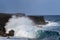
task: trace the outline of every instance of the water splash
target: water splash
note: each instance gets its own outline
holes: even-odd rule
[[[47,30],[47,31],[57,31],[57,32],[60,32],[59,30],[60,24],[56,22],[52,22],[52,21],[45,21],[49,23],[45,25],[38,25],[38,27],[40,27],[39,29],[41,30]],[[40,27],[41,26],[41,27]]]
[[[30,19],[28,17],[16,17],[15,15],[12,16],[12,18],[10,18],[9,22],[6,25],[5,27],[6,27],[7,31],[6,33],[7,33],[12,29],[15,31],[15,36],[18,36],[18,37],[25,37],[25,38],[36,38],[37,37],[37,32],[38,30],[49,30],[52,31],[52,29],[56,29],[57,27],[54,26],[59,26],[59,24],[55,22],[46,21],[49,23],[45,25],[39,25],[37,26],[37,25],[34,24],[34,22]],[[41,26],[43,27],[41,28]],[[40,26],[38,27],[38,26]],[[52,26],[53,26],[53,27]],[[40,28],[39,27],[40,27]]]
[[[7,31],[6,33],[8,33],[9,30],[13,29],[15,32],[15,36],[23,37],[28,38],[35,38],[36,36],[36,30],[37,30],[36,26],[35,26],[33,21],[27,17],[17,17],[14,15],[13,17],[12,15],[12,19],[11,17],[8,23],[7,23],[5,27],[6,27]]]

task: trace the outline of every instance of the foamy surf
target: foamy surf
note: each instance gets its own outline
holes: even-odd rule
[[[59,28],[60,24],[59,26],[59,23],[50,21],[45,21],[49,23],[45,25],[40,25],[36,26],[38,27],[38,29],[42,30],[51,31],[55,31],[60,32],[55,29]]]
[[[16,17],[14,14],[11,19],[10,17],[10,19],[8,23],[7,23],[5,27],[6,27],[7,31],[6,33],[9,33],[7,32],[11,30],[11,29],[15,31],[15,36],[23,37],[28,38],[36,38],[36,34],[37,30],[36,26],[35,26],[33,21],[27,17]]]
[[[38,26],[34,24],[34,22],[30,19],[27,17],[24,16],[23,17],[16,17],[15,15],[12,16],[12,18],[10,18],[8,23],[7,22],[5,27],[6,27],[6,30],[7,32],[6,33],[8,33],[10,30],[14,30],[15,31],[15,36],[20,37],[20,38],[23,37],[23,38],[37,38],[37,32],[38,30],[43,30],[44,31],[44,30],[47,30],[47,31],[53,31],[53,29],[56,29],[56,27],[55,26],[59,26],[59,24],[55,22],[47,21],[49,23],[45,25],[38,25]],[[38,26],[40,26],[38,27]],[[41,27],[39,28],[39,27]],[[52,26],[53,26],[53,27]]]

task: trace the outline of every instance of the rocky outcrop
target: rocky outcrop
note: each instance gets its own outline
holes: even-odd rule
[[[12,17],[12,14],[2,13],[0,13],[0,36],[6,36],[6,30],[4,26],[5,26],[9,19],[10,18]]]
[[[45,22],[44,16],[27,16],[34,21],[36,25],[37,24],[44,25],[48,23],[49,22]]]
[[[9,18],[11,18],[11,15],[9,14],[0,13],[0,36],[4,36],[4,35],[6,32],[6,30],[4,26],[5,26],[8,21]]]
[[[5,36],[14,36],[14,30],[10,30],[8,34],[7,32]]]

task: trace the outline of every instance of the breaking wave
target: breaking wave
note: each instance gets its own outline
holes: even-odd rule
[[[9,22],[7,23],[5,27],[6,27],[7,31],[7,34],[9,30],[13,29],[15,32],[15,36],[23,37],[30,38],[35,38],[36,34],[36,28],[33,21],[27,17],[20,17],[12,16],[14,17],[10,18]]]
[[[6,27],[7,31],[6,33],[8,33],[10,30],[14,30],[15,31],[15,36],[18,36],[18,37],[25,37],[25,38],[37,38],[38,37],[38,38],[41,37],[41,38],[46,38],[46,35],[48,35],[47,37],[49,36],[51,38],[51,36],[49,36],[49,35],[53,35],[53,34],[56,36],[60,34],[56,30],[58,27],[57,26],[60,26],[59,23],[56,23],[56,22],[50,22],[50,21],[47,21],[49,23],[45,25],[35,25],[34,22],[30,19],[28,17],[17,17],[14,15],[12,16],[12,18],[10,18],[9,22],[6,25],[5,27]],[[44,34],[45,36],[43,36]],[[54,31],[52,32],[52,31]],[[51,33],[49,34],[49,33]],[[55,34],[55,33],[57,33]],[[54,29],[55,29],[55,30]],[[55,32],[56,31],[56,32]],[[53,37],[53,36],[52,36]]]

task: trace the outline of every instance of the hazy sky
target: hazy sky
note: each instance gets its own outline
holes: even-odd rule
[[[57,15],[55,14],[60,15],[60,0],[0,0],[0,12],[4,12],[13,13],[18,13],[16,12],[21,13],[19,12],[24,13],[26,13],[28,15],[47,15],[45,14],[50,15],[48,14],[53,15]]]

